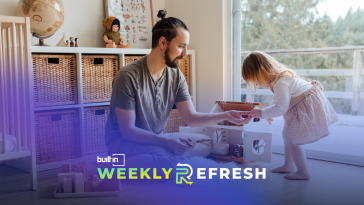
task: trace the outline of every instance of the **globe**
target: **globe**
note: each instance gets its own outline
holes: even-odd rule
[[[17,15],[24,17],[29,17],[30,21],[31,33],[36,37],[40,39],[40,41],[51,36],[60,29],[64,21],[64,8],[63,3],[59,0],[19,0],[17,7]]]

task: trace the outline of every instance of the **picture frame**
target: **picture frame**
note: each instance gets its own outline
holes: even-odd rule
[[[113,16],[120,20],[120,34],[123,39],[125,44],[131,43],[131,48],[151,48],[152,40],[152,29],[154,25],[153,12],[152,4],[152,0],[104,0],[105,9],[105,13],[106,17]]]

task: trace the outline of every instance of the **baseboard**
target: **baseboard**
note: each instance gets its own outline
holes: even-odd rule
[[[364,167],[364,157],[348,155],[343,154],[326,152],[308,149],[304,149],[306,153],[307,158],[321,160],[339,163],[347,164],[351,165],[362,166]],[[280,154],[284,154],[284,146],[280,145],[273,145],[273,153]]]

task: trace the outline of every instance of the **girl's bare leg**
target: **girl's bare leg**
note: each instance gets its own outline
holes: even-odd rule
[[[294,162],[291,153],[290,149],[286,144],[285,147],[285,161],[283,166],[278,167],[271,170],[271,172],[276,173],[290,173],[294,172]]]
[[[297,171],[296,172],[283,176],[287,179],[294,180],[306,180],[310,179],[310,176],[307,169],[307,164],[306,155],[304,151],[300,145],[292,145],[294,146],[289,146],[290,152],[297,169]]]

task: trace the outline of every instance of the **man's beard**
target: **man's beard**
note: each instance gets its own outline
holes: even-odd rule
[[[181,59],[183,59],[183,56],[180,56],[176,58],[172,61],[169,56],[169,46],[168,46],[164,54],[164,56],[166,63],[167,66],[172,68],[176,68],[176,70],[179,66],[179,61],[176,62],[176,60]]]

